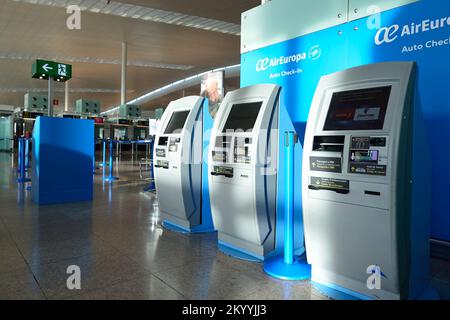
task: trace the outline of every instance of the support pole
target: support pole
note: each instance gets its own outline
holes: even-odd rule
[[[18,165],[17,172],[19,172],[20,173],[22,157],[22,146],[23,148],[21,141],[22,141],[22,137],[19,136],[18,139]]]
[[[26,171],[29,167],[29,139],[27,138],[25,138],[25,165]]]
[[[53,117],[54,112],[53,111],[53,85],[54,79],[51,75],[48,80],[48,115],[49,117]]]
[[[121,104],[125,104],[126,102],[126,91],[127,71],[127,44],[126,42],[122,42],[121,71]]]
[[[69,81],[65,81],[65,102],[64,111],[67,112],[69,111]]]
[[[285,159],[286,173],[286,197],[285,216],[285,220],[284,227],[285,225],[284,240],[284,260],[285,264],[289,265],[293,265],[294,255],[294,232],[293,228],[294,224],[294,199],[293,195],[294,181],[294,174],[293,170],[294,158],[294,146],[296,142],[296,135],[292,132],[287,132],[286,135]]]
[[[153,139],[150,143],[150,148],[149,146],[150,152],[150,167],[151,181],[150,186],[151,190],[155,190],[155,184],[154,173],[153,160],[152,156],[153,157],[154,142]]]
[[[113,162],[113,154],[114,150],[113,142],[112,138],[109,142],[109,152],[110,150],[109,159],[109,177],[103,179],[110,182],[112,182],[119,179],[118,178],[113,176],[113,167],[114,169]]]
[[[106,165],[106,140],[104,139],[102,139],[102,162],[103,176],[105,175]]]
[[[20,171],[20,177],[19,181],[22,182],[26,181],[25,180],[25,161],[24,154],[25,156],[24,143],[24,138],[22,137],[20,141],[21,147],[21,152],[20,156],[21,160]]]
[[[110,181],[112,180],[113,176],[113,144],[113,140],[110,140],[110,148],[109,169],[109,177]]]
[[[17,182],[22,183],[24,183],[30,181],[32,180],[26,178],[25,169],[25,139],[24,137],[20,137],[19,140],[19,160],[20,158],[19,176],[17,180]]]
[[[297,133],[290,131],[285,133],[285,148],[284,152],[285,158],[285,168],[284,172],[285,176],[284,218],[284,250],[283,254],[270,258],[264,262],[264,271],[271,276],[279,279],[288,280],[303,280],[311,278],[311,267],[306,262],[304,257],[294,257],[294,181],[295,177],[294,166],[295,144],[297,144]]]

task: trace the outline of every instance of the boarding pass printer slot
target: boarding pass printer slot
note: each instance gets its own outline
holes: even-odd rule
[[[344,148],[345,136],[315,136],[314,138],[313,149],[311,153],[310,160],[310,167],[312,171],[333,172],[338,173],[342,173],[342,165]]]

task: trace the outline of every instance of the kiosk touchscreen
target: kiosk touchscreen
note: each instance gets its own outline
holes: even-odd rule
[[[242,258],[252,260],[263,260],[274,248],[275,242],[276,178],[278,143],[278,112],[279,106],[278,99],[280,87],[273,85],[257,85],[236,90],[227,94],[216,116],[212,132],[208,160],[210,200],[214,226],[218,232],[219,246],[223,251],[235,250],[242,254]]]
[[[305,238],[308,260],[312,267],[312,281],[362,298],[385,299],[415,298],[425,288],[427,281],[429,257],[428,249],[430,202],[430,182],[431,170],[421,110],[414,98],[415,64],[411,62],[394,62],[362,66],[322,77],[315,93],[308,120],[304,144],[302,189]]]
[[[203,137],[203,106],[204,98],[196,95],[179,99],[170,103],[163,114],[155,142],[154,155],[154,172],[159,208],[165,226],[177,228],[189,232],[202,225],[202,159]]]

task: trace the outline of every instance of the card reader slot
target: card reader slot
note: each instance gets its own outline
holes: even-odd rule
[[[344,149],[345,136],[315,136],[314,139],[313,147],[313,151],[332,152],[338,152],[342,153]]]
[[[342,189],[327,187],[321,187],[313,185],[308,185],[308,187],[310,190],[314,190],[318,191],[320,190],[333,191],[340,194],[348,194],[349,192],[349,190],[347,189]]]
[[[381,192],[375,191],[366,190],[363,192],[367,195],[380,196],[381,196]]]
[[[223,176],[229,178],[231,178],[235,175],[228,173],[223,173],[215,172],[211,172],[209,173],[213,176]]]

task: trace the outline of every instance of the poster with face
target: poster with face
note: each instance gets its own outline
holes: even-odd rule
[[[201,96],[207,98],[209,102],[209,110],[210,114],[214,120],[214,118],[223,99],[224,95],[224,71],[219,71],[217,72],[212,72],[207,74],[202,77],[201,86]]]

